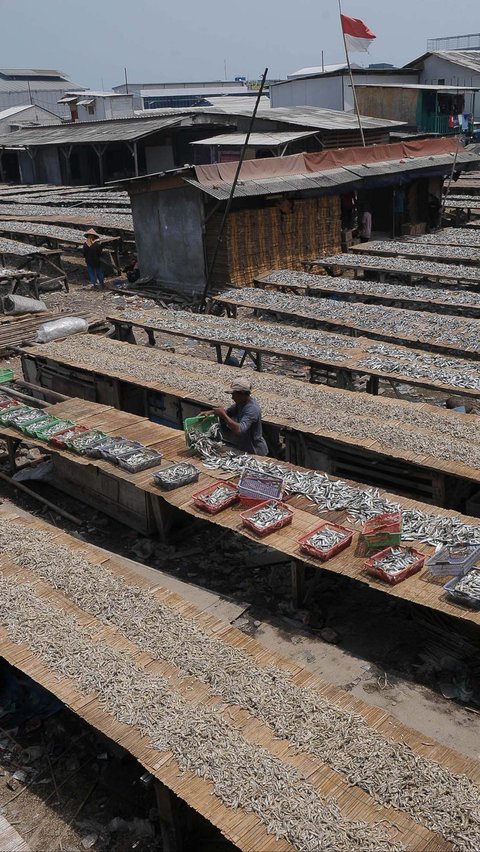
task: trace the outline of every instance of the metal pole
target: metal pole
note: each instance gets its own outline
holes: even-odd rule
[[[460,140],[457,140],[457,147],[455,151],[455,154],[449,179],[446,192],[443,197],[441,209],[440,214],[440,226],[443,219],[446,203],[450,189],[456,167],[458,157],[458,153],[461,146]]]
[[[233,200],[240,173],[244,160],[249,140],[253,127],[266,80],[268,68],[265,68],[253,111],[250,120],[247,132],[238,163],[231,189],[222,220],[213,256],[208,270],[206,282],[200,306],[200,312],[204,311],[208,293],[211,283],[215,266],[222,240],[227,220]]]
[[[350,61],[347,46],[345,35],[341,19],[342,11],[341,4],[341,0],[338,0],[339,11],[340,15],[340,20],[346,60],[350,77],[354,103],[354,106],[357,117],[361,139],[363,148],[366,146],[364,134],[358,104],[357,98]]]
[[[127,75],[127,69],[125,66],[124,68],[125,82],[126,90],[126,94],[129,94],[128,80]]]

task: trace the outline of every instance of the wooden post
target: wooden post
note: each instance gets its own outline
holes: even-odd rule
[[[303,562],[293,559],[291,562],[291,573],[292,593],[292,597],[294,604],[297,608],[301,608],[303,604],[305,596],[305,566]]]
[[[180,821],[176,812],[176,807],[174,797],[168,788],[157,780],[155,782],[155,793],[161,829],[162,839],[162,848],[164,852],[182,852],[184,846]]]

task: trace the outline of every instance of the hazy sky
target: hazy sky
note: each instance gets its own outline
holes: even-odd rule
[[[72,0],[0,0],[1,66],[6,67],[60,68],[77,83],[96,88],[123,83],[123,69],[126,64],[131,81],[215,80],[224,78],[224,59],[229,79],[241,75],[256,79],[267,65],[270,77],[282,77],[304,66],[320,64],[322,48],[326,64],[343,60],[337,0],[245,0],[235,3],[216,0]],[[361,64],[381,61],[403,64],[425,52],[427,38],[478,32],[480,28],[478,0],[460,0],[452,4],[441,0],[343,0],[344,13],[364,20],[378,36],[369,54],[352,54],[352,60]]]

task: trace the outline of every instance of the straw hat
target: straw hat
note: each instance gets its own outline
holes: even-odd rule
[[[92,229],[87,230],[84,234],[85,237],[91,236],[96,238],[98,239],[101,237],[100,236],[95,230],[91,228]]]

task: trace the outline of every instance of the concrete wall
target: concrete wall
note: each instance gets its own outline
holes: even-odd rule
[[[329,109],[350,111],[354,109],[353,97],[348,74],[339,73],[334,75],[295,79],[272,85],[270,89],[271,106],[276,107],[303,106],[314,106]],[[355,73],[354,80],[355,84],[368,83],[410,83],[417,82],[416,76],[408,73],[390,76],[386,75],[362,74]]]
[[[203,236],[203,202],[199,192],[189,187],[181,187],[160,191],[156,190],[132,195],[131,200],[136,244],[141,276],[151,276],[164,285],[188,294],[202,292],[205,281],[205,270]]]
[[[433,54],[425,60],[423,69],[420,73],[419,83],[430,84],[434,83],[438,84],[440,80],[444,81],[445,85],[464,86],[471,86],[480,88],[480,73],[477,73],[461,65],[457,65]],[[474,116],[476,120],[480,120],[480,91],[475,94],[475,103]],[[469,111],[471,102],[471,97],[467,92],[466,97],[466,107]]]

